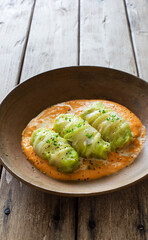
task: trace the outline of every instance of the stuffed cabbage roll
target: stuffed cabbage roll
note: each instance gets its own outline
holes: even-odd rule
[[[85,158],[99,158],[106,159],[107,157],[108,152],[110,152],[110,144],[104,141],[101,137],[100,133],[79,116],[72,114],[61,114],[55,119],[54,126],[55,131],[57,132],[63,137],[71,143],[71,144],[76,150],[79,154],[81,156]]]
[[[49,129],[43,128],[39,128],[33,132],[31,138],[30,143],[33,147],[34,152],[40,157],[48,161],[49,165],[52,165],[56,167],[58,171],[66,173],[70,173],[76,170],[79,166],[80,162],[78,154],[68,143],[65,139],[60,137],[58,134],[53,131]]]
[[[92,104],[92,105],[82,112],[81,117],[85,120],[92,126],[96,129],[101,133],[101,137],[106,141],[110,143],[112,151],[114,151],[119,148],[123,148],[126,144],[132,141],[133,139],[132,133],[128,122],[119,115],[114,111],[108,108],[103,104],[100,102],[99,102]]]

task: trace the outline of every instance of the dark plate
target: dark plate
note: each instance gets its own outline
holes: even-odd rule
[[[2,163],[8,171],[21,181],[40,190],[55,194],[77,196],[95,195],[116,190],[129,185],[148,175],[148,139],[146,142],[144,148],[135,161],[128,167],[111,176],[89,182],[66,182],[58,181],[44,175],[37,170],[32,168],[32,166],[27,160],[21,149],[21,133],[31,119],[37,115],[43,110],[49,106],[65,101],[76,99],[105,99],[117,102],[127,107],[139,117],[147,129],[148,127],[148,83],[132,75],[116,70],[100,67],[92,67],[83,66],[79,67],[71,67],[53,70],[36,76],[26,81],[15,88],[3,101],[0,107],[0,154]]]

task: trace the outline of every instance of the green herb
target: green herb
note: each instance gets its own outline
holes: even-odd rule
[[[119,117],[117,117],[116,120],[119,120]]]
[[[86,137],[90,138],[94,135],[89,135],[89,133],[88,133],[84,136],[88,136]]]
[[[116,115],[112,115],[112,117],[116,117]]]
[[[77,127],[79,128],[83,125],[80,124],[78,124]]]
[[[47,140],[46,143],[50,143],[50,140]]]
[[[102,110],[102,113],[106,113],[106,111],[104,110]]]
[[[108,121],[111,119],[109,118],[105,119]]]
[[[65,117],[65,121],[66,120],[69,118]]]
[[[90,164],[89,166],[88,164],[88,170],[92,169],[91,168]]]
[[[91,160],[89,160],[89,164],[93,165],[91,164],[93,164]]]
[[[66,133],[70,133],[71,131],[72,130],[68,129],[67,128]]]

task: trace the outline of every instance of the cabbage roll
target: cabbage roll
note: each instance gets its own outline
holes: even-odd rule
[[[91,126],[84,120],[80,117],[76,115],[72,114],[61,114],[55,119],[54,126],[54,130],[71,143],[71,144],[79,154],[81,157],[88,158],[97,158],[106,159],[107,157],[108,152],[110,152],[110,144],[106,142],[102,139],[100,134],[96,129]]]
[[[132,133],[128,122],[119,115],[114,111],[106,107],[103,103],[99,102],[93,104],[92,105],[82,112],[81,117],[85,120],[92,126],[100,132],[102,138],[106,141],[110,143],[112,151],[116,151],[119,147],[119,149],[122,148],[127,144],[134,140],[133,139]]]
[[[80,162],[78,153],[71,147],[65,139],[60,137],[58,134],[53,131],[49,129],[43,128],[39,128],[33,132],[30,141],[30,143],[33,147],[34,152],[40,157],[48,161],[49,165],[51,165],[56,167],[58,171],[66,173],[70,173],[76,170],[79,166]]]

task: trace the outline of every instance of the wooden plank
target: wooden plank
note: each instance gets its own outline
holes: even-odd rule
[[[78,235],[78,239],[86,239],[118,240],[118,239],[123,240],[128,239],[135,240],[147,239],[148,233],[148,209],[147,202],[148,198],[147,189],[147,181],[143,182],[145,183],[141,183],[136,186],[125,189],[121,191],[106,195],[93,198],[87,198],[79,200],[79,206]]]
[[[136,240],[144,239],[145,233],[145,227],[142,227],[146,224],[143,221],[143,217],[141,217],[138,209],[142,207],[139,202],[139,198],[137,192],[137,188],[132,187],[127,189],[114,193],[102,196],[91,198],[86,198],[79,201],[79,224],[78,239],[98,239],[107,240],[111,239],[116,240],[123,240],[127,239]],[[141,210],[140,211],[143,211],[143,207]]]
[[[15,1],[9,0],[0,0],[0,57],[0,94],[0,102],[8,92],[17,84],[23,56],[28,32],[29,24],[30,24],[31,16],[34,4],[34,0],[28,0],[24,1],[14,0]]]
[[[131,239],[133,240],[148,239],[148,209],[147,204],[148,196],[147,181],[144,182],[132,187],[114,193],[96,197],[79,199],[78,204],[78,233],[77,231],[78,240],[83,239],[88,240],[92,239],[111,240],[119,240]],[[104,0],[97,1],[81,0],[80,39],[81,44],[80,47],[80,64],[91,65],[101,65],[109,67],[112,67],[132,73],[136,75],[136,69],[131,41],[130,33],[127,22],[124,2],[116,0],[114,1]]]
[[[25,239],[30,240],[34,239],[38,240],[57,239],[68,239],[72,240],[75,239],[75,209],[76,199],[70,198],[52,196],[32,189],[22,184],[11,176],[8,172],[3,172],[1,184],[0,203],[0,230],[0,236],[2,236],[2,240],[20,240]],[[52,0],[51,1],[45,0],[37,0],[35,7],[30,34],[25,57],[21,79],[21,83],[25,79],[43,71],[50,70],[51,68],[58,67],[65,65],[76,65],[78,60],[77,57],[77,37],[78,1],[66,0],[65,1],[59,0],[58,1]],[[9,210],[10,208],[10,213],[8,216]]]
[[[139,76],[145,80],[148,81],[148,70],[147,66],[148,46],[148,2],[145,0],[140,1],[136,0],[135,1],[129,0],[130,1],[125,0],[127,10],[127,14],[132,37],[135,55],[137,63]],[[138,202],[140,203],[138,204],[139,210],[139,216],[141,220],[142,224],[139,227],[144,234],[142,234],[146,237],[143,239],[148,239],[148,186],[148,180],[145,180],[143,183],[138,185],[137,188],[137,195],[139,199]]]
[[[0,232],[1,240],[30,240],[34,239],[39,240],[45,240],[49,239],[53,240],[60,239],[74,239],[75,235],[74,233],[75,227],[75,203],[74,199],[49,195],[44,193],[42,193],[27,186],[18,181],[10,175],[7,171],[3,171],[1,192],[0,203],[1,207],[0,218]]]
[[[123,1],[97,0],[92,1],[86,0],[81,0],[80,9],[80,63],[82,65],[97,65],[120,69],[130,73],[136,74],[135,62],[133,56],[132,47],[130,43],[130,38],[125,12]]]
[[[73,65],[77,65],[78,61],[78,4],[78,0],[74,1],[70,0],[63,1],[59,0],[58,1],[50,0],[52,1],[44,0],[44,2],[40,0],[37,1],[30,34],[25,58],[23,72],[22,70],[21,82],[26,79],[32,76],[51,69],[56,68]]]
[[[142,1],[134,0],[125,0],[128,14],[130,27],[133,41],[135,52],[137,62],[139,71],[139,75],[147,81],[148,81],[148,66],[147,68],[148,62],[148,36],[148,1],[146,0],[140,0]]]
[[[0,0],[0,77],[0,102],[11,89],[17,84],[19,76],[21,65],[22,60],[24,55],[24,51],[26,43],[28,33],[29,25],[30,23],[35,0],[29,0],[23,1],[13,0],[15,1],[9,0]],[[0,164],[0,177],[1,175],[2,167]]]

